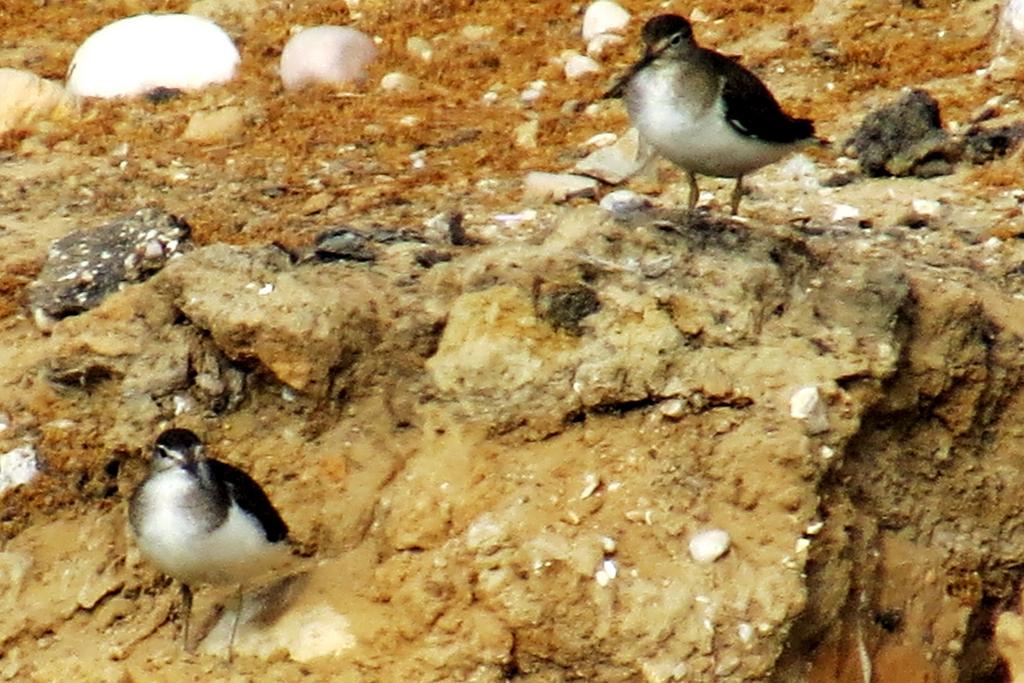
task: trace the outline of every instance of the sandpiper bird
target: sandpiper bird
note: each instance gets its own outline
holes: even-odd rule
[[[651,18],[641,30],[646,53],[609,91],[605,97],[620,97],[624,94],[631,121],[654,149],[686,172],[690,186],[689,209],[695,208],[699,193],[696,174],[738,179],[731,198],[732,215],[738,212],[744,175],[778,160],[801,144],[816,141],[811,120],[789,117],[758,77],[732,59],[696,43],[690,23],[681,16],[667,14]]]
[[[183,642],[189,650],[188,633],[192,602],[192,585],[202,583],[238,585],[238,605],[228,646],[229,661],[242,609],[243,589],[245,582],[281,565],[288,556],[288,528],[259,485],[244,472],[231,465],[205,456],[202,443],[194,433],[186,429],[174,428],[163,432],[156,440],[151,458],[149,476],[133,491],[129,506],[129,520],[142,555],[160,570],[180,582],[183,605]]]

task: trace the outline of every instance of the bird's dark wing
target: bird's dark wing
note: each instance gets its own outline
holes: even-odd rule
[[[288,534],[288,527],[259,485],[245,472],[229,464],[211,458],[207,461],[214,479],[224,482],[230,495],[244,511],[255,517],[264,527],[267,540],[272,543],[284,540]]]
[[[729,57],[707,50],[707,56],[714,61],[724,80],[722,95],[725,109],[725,115],[730,125],[742,134],[768,142],[779,143],[793,143],[814,137],[813,122],[807,119],[793,118],[784,112],[772,94],[757,76]]]

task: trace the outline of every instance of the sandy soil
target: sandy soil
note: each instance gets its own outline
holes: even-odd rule
[[[834,150],[754,174],[741,221],[694,218],[663,211],[615,222],[586,200],[535,206],[537,217],[513,226],[494,217],[527,209],[520,183],[527,170],[569,170],[593,134],[625,130],[620,102],[595,102],[612,76],[636,57],[636,32],[655,7],[631,2],[631,34],[597,78],[568,84],[553,59],[564,49],[580,49],[581,3],[364,2],[355,19],[342,3],[227,2],[212,5],[245,56],[236,82],[168,101],[88,102],[77,118],[0,136],[0,408],[7,417],[0,452],[32,443],[43,469],[31,484],[0,495],[0,677],[13,680],[671,681],[999,681],[1008,675],[992,643],[995,617],[1018,606],[1024,538],[1021,527],[1024,312],[1021,155],[936,178],[870,179],[828,189],[819,182],[851,166]],[[1021,120],[1022,74],[979,75],[990,60],[996,2],[708,2],[696,34],[761,73],[793,113],[814,118],[820,134],[841,143],[869,110],[911,85],[932,91],[955,132],[999,95],[996,122]],[[242,465],[267,488],[298,543],[295,572],[255,591],[231,666],[222,659],[233,589],[213,586],[197,593],[196,617],[208,634],[196,654],[182,653],[175,619],[178,591],[142,561],[125,530],[124,500],[144,474],[147,447],[163,425],[193,427],[218,456]],[[26,310],[26,288],[40,271],[52,240],[153,204],[187,218],[197,248],[152,278],[43,333]],[[53,3],[10,0],[0,8],[0,63],[60,80],[76,47],[91,31],[127,13],[189,9],[179,2]],[[349,22],[384,39],[372,79],[362,88],[284,93],[274,70],[291,26]],[[270,243],[301,253],[324,230],[341,226],[415,230],[434,241],[381,247],[375,264],[292,263]],[[200,145],[180,139],[191,114],[231,104],[244,108],[249,125],[240,141]],[[667,165],[629,185],[668,210],[685,202],[685,181]],[[728,555],[708,566],[691,560],[687,540],[703,528],[726,528],[733,539]],[[789,417],[789,397],[801,386],[820,388],[828,421],[823,431]],[[476,244],[457,248],[435,240],[426,221],[458,210]],[[566,329],[553,294],[568,289],[594,296],[601,308]],[[905,226],[914,199],[937,200],[941,210],[924,229]],[[411,93],[384,93],[374,84],[395,69],[422,80]],[[434,62],[418,62],[403,47],[413,34],[434,40]],[[536,149],[513,146],[513,128],[532,119],[540,123]],[[726,204],[727,182],[703,181],[714,212]],[[542,98],[528,106],[517,95],[537,78],[549,82]],[[467,25],[493,26],[492,37],[470,42],[459,31]],[[427,269],[417,260],[428,247],[452,258]],[[858,207],[857,221],[833,222],[839,204]],[[175,416],[175,398],[193,408]]]

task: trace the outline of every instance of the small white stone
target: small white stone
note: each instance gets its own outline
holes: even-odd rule
[[[612,46],[624,42],[624,37],[610,33],[605,33],[596,36],[587,42],[587,54],[591,57],[597,59],[601,58],[608,50]]]
[[[529,199],[540,200],[550,199],[557,202],[577,197],[591,197],[596,194],[598,187],[598,180],[577,175],[540,172],[529,172],[524,179],[524,196]]]
[[[753,626],[747,622],[741,622],[737,627],[737,634],[741,642],[748,644],[752,641],[755,632]]]
[[[718,559],[728,551],[731,541],[729,534],[725,531],[720,529],[709,529],[696,534],[689,540],[689,552],[694,561],[703,564],[708,564]]]
[[[611,554],[616,551],[617,545],[614,539],[605,535],[600,538],[603,551],[607,554]]]
[[[399,121],[399,124],[406,127],[412,127],[417,125],[420,123],[420,119],[418,116],[410,114],[402,117]]]
[[[419,59],[426,62],[430,62],[434,54],[432,44],[425,38],[418,36],[410,36],[406,42],[406,49],[410,54]]]
[[[258,295],[264,296],[268,295],[274,291],[274,285],[271,283],[266,283],[257,291]]]
[[[804,420],[809,434],[817,434],[828,430],[829,426],[824,402],[817,387],[812,385],[800,388],[790,397],[790,413],[793,418]]]
[[[591,57],[577,54],[570,57],[566,62],[564,66],[564,71],[565,75],[568,80],[576,80],[590,74],[600,73],[602,67]]]
[[[824,521],[818,520],[808,525],[805,530],[805,534],[812,536],[817,535],[823,529],[824,525]]]
[[[416,78],[400,72],[390,72],[382,77],[380,84],[382,90],[394,92],[406,92],[414,90],[418,83]]]
[[[596,36],[601,34],[622,32],[628,24],[630,19],[630,14],[617,3],[610,0],[597,0],[588,6],[584,14],[582,29],[582,34],[584,41],[589,41]]]
[[[820,452],[821,458],[827,461],[832,459],[835,455],[835,450],[827,445],[821,447]]]
[[[861,214],[859,208],[846,204],[837,204],[834,209],[831,220],[834,222],[842,222],[854,220],[859,218]]]
[[[0,455],[0,496],[11,488],[31,482],[38,473],[38,465],[34,447],[30,445],[24,445]]]
[[[618,569],[615,560],[609,558],[605,558],[602,563],[602,569],[610,579],[616,578],[618,574]]]
[[[584,478],[584,486],[579,496],[581,500],[588,498],[597,490],[601,483],[601,479],[596,473],[588,472]]]
[[[938,201],[926,199],[913,199],[912,206],[913,211],[921,216],[931,218],[937,217],[941,213],[942,205]]]
[[[796,540],[795,545],[795,552],[798,554],[806,552],[809,548],[811,544],[810,539],[801,537]]]
[[[175,417],[176,416],[191,412],[195,409],[195,402],[189,394],[182,393],[173,395],[173,405]]]
[[[798,419],[808,419],[818,407],[821,401],[819,392],[817,386],[807,386],[799,389],[791,396],[790,405],[791,417]]]
[[[494,91],[488,91],[481,97],[482,101],[486,104],[492,104],[498,101],[499,97],[500,97],[498,93]]]
[[[374,41],[367,35],[353,28],[338,26],[317,26],[300,31],[289,40],[282,52],[280,62],[280,75],[285,88],[290,90],[313,84],[343,85],[364,80],[370,63],[376,58],[378,51]]]
[[[510,226],[514,226],[529,222],[535,221],[539,213],[534,209],[527,209],[516,213],[510,213],[494,214],[493,219],[499,222]]]
[[[648,198],[630,190],[616,190],[604,196],[601,200],[599,205],[603,209],[613,214],[620,216],[650,207],[651,203]],[[668,415],[663,405],[662,413]]]

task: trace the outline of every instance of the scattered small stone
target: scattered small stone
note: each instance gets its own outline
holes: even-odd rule
[[[601,199],[600,204],[601,208],[619,217],[623,217],[635,212],[649,208],[652,204],[649,198],[630,190],[616,190],[606,195]]]
[[[635,127],[631,129],[613,144],[597,149],[576,163],[573,170],[578,173],[596,178],[609,184],[618,184],[641,170],[648,160],[644,153],[639,134]]]
[[[107,296],[116,291],[125,283],[145,280],[157,272],[182,249],[190,234],[190,227],[185,221],[158,208],[148,207],[96,229],[77,230],[51,245],[46,263],[38,277],[29,287],[29,304],[37,320],[57,319],[77,314],[95,307]]]
[[[595,579],[599,586],[604,587],[608,585],[612,580],[616,578],[618,574],[618,570],[616,562],[610,558],[605,558],[602,562],[601,566],[595,574]]]
[[[515,127],[514,132],[514,142],[515,146],[521,149],[537,149],[537,138],[539,131],[539,119],[531,119]]]
[[[520,96],[521,101],[528,104],[536,101],[542,96],[547,85],[545,81],[541,80],[535,80],[527,88],[523,90]]]
[[[300,208],[300,212],[304,215],[312,215],[321,212],[329,207],[335,201],[335,197],[332,193],[324,191],[314,194],[307,199]]]
[[[182,140],[204,143],[227,142],[241,137],[245,128],[245,116],[242,108],[238,106],[230,106],[212,111],[198,111],[192,114],[182,136]]]
[[[851,222],[859,219],[861,214],[860,210],[856,207],[846,204],[837,204],[834,208],[831,220],[835,223]]]
[[[485,40],[493,35],[495,30],[494,26],[480,25],[471,25],[464,26],[460,31],[460,35],[467,40],[474,42],[479,42]]]
[[[861,172],[855,171],[837,171],[829,176],[821,182],[822,187],[833,188],[842,187],[854,183],[862,178]]]
[[[537,299],[537,312],[539,317],[546,321],[556,329],[563,330],[574,336],[583,335],[582,320],[601,309],[601,303],[594,290],[582,284],[571,284],[569,285],[556,285],[545,291],[541,292]]]
[[[812,385],[800,388],[790,397],[790,413],[793,418],[806,421],[808,433],[813,435],[827,431],[829,426],[824,403],[817,387]]]
[[[431,61],[434,53],[432,44],[425,38],[418,36],[410,36],[406,42],[406,50],[413,56],[425,62]]]
[[[365,80],[369,66],[376,57],[378,50],[372,38],[354,28],[338,26],[317,26],[300,31],[289,40],[282,52],[280,62],[280,75],[285,88],[290,90],[313,84],[344,85]]]
[[[587,42],[587,55],[595,59],[599,59],[613,46],[624,42],[625,38],[617,34],[605,33],[596,36]]]
[[[599,185],[597,180],[580,175],[551,173],[535,171],[527,174],[524,180],[524,195],[527,199],[536,200],[551,200],[559,202],[574,198],[595,196]]]
[[[0,455],[0,497],[9,489],[32,482],[39,470],[35,449],[30,445],[24,445]]]
[[[862,171],[869,176],[915,176],[925,178],[952,173],[952,163],[959,159],[961,151],[942,126],[938,102],[924,90],[911,90],[895,103],[884,106],[870,113],[846,145],[857,157]]]
[[[924,199],[914,199],[911,204],[911,210],[900,219],[899,223],[915,229],[925,228],[931,226],[940,216],[942,212],[942,206],[940,202],[934,200]]]
[[[582,34],[584,41],[589,41],[600,34],[617,33],[622,32],[629,23],[630,15],[622,6],[611,0],[597,0],[589,5],[584,14],[582,29]]]
[[[415,90],[418,84],[417,79],[401,72],[391,72],[382,77],[380,84],[382,90],[394,92],[409,92]]]
[[[731,544],[730,535],[726,531],[719,529],[710,529],[698,533],[691,537],[688,547],[693,560],[702,564],[710,564],[724,555],[728,550]]]
[[[564,72],[567,79],[571,81],[576,80],[591,74],[599,73],[602,70],[600,64],[592,58],[588,56],[576,54],[567,59],[564,66]]]
[[[432,249],[425,249],[416,253],[414,257],[417,264],[428,269],[440,263],[451,261],[454,256],[449,252]]]
[[[71,93],[82,96],[106,98],[141,95],[159,87],[186,90],[198,89],[210,84],[227,82],[234,77],[240,56],[229,36],[217,25],[206,19],[185,14],[143,14],[115,21],[90,35],[76,51],[68,71],[67,88]]]
[[[327,261],[340,260],[349,260],[366,262],[376,260],[376,255],[368,235],[362,231],[349,228],[337,228],[322,233],[316,237],[314,253],[319,259]]]
[[[685,416],[688,411],[688,406],[685,400],[676,398],[663,402],[659,408],[662,415],[667,418],[673,420],[678,420]]]
[[[964,159],[972,164],[983,164],[1008,155],[1015,150],[1024,138],[1024,121],[1011,124],[990,128],[974,126],[969,129],[964,138]]]
[[[516,226],[536,220],[538,215],[536,209],[525,209],[521,211],[513,213],[502,213],[493,215],[493,219],[507,226]]]

